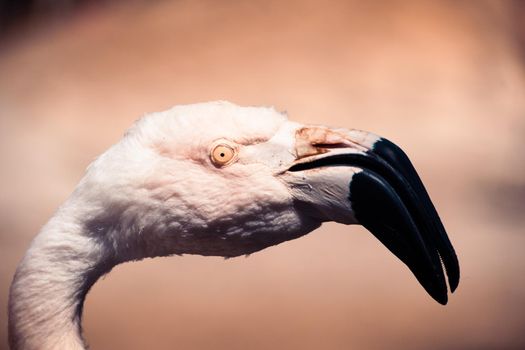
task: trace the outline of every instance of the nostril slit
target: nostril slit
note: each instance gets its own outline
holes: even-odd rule
[[[328,148],[326,149],[335,148],[346,148],[350,147],[346,144],[342,142],[337,142],[339,143],[312,143],[313,146],[320,148]]]

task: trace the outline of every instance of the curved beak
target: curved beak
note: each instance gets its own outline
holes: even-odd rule
[[[428,293],[440,304],[447,304],[447,287],[442,264],[446,272],[451,293],[458,287],[460,273],[457,256],[434,206],[419,176],[405,153],[397,146],[388,140],[367,132],[354,130],[331,129],[322,127],[305,127],[296,131],[296,160],[286,173],[287,181],[291,186],[294,197],[299,203],[307,204],[309,214],[325,221],[335,221],[347,224],[358,223],[365,227],[408,267]]]

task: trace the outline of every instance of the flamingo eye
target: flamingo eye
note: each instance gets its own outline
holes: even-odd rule
[[[210,157],[214,165],[221,167],[230,164],[234,160],[236,153],[235,149],[231,145],[221,143],[217,145],[212,149]]]

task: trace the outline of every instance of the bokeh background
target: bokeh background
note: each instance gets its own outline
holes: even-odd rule
[[[235,1],[231,0],[161,1],[0,1],[0,8],[0,348],[7,347],[6,336],[8,287],[16,266],[35,234],[75,187],[89,162],[120,138],[126,128],[141,115],[179,104],[222,99],[245,105],[273,105],[298,121],[370,130],[394,140],[407,151],[426,184],[459,255],[463,280],[446,307],[440,306],[425,293],[407,268],[362,227],[328,224],[305,237],[251,255],[233,259],[192,256],[153,259],[119,266],[96,284],[86,299],[84,319],[85,335],[92,349],[525,349],[525,1]]]

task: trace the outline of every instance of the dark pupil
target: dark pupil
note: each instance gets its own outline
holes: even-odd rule
[[[220,157],[224,157],[226,155],[224,153],[220,153]]]

